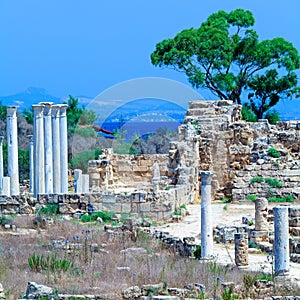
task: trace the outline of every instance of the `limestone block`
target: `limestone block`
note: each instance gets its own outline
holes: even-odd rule
[[[150,202],[146,202],[148,203],[141,203],[140,206],[140,212],[145,212],[147,213],[151,211],[151,207]]]
[[[296,237],[300,237],[300,227],[290,227],[289,229],[289,233],[294,236]]]
[[[300,217],[291,217],[293,218],[289,218],[289,226],[292,227],[300,227]]]
[[[102,199],[103,204],[112,203],[116,203],[116,195],[104,195],[103,194]]]
[[[289,213],[289,217],[300,217],[300,206],[292,206],[288,208]]]
[[[103,210],[107,211],[111,211],[115,213],[122,213],[122,204],[120,203],[103,203],[102,207],[103,209]]]
[[[121,205],[122,213],[131,213],[131,204],[129,203],[122,203]]]

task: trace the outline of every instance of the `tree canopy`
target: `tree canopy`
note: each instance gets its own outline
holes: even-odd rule
[[[167,39],[157,43],[155,51],[151,55],[152,64],[161,67],[167,67],[186,74],[191,85],[196,88],[207,88],[220,99],[231,100],[241,105],[245,99],[249,101],[251,108],[258,118],[262,118],[269,109],[278,103],[282,97],[300,97],[300,90],[297,84],[297,76],[294,71],[300,68],[300,59],[298,51],[291,43],[280,37],[267,40],[260,41],[257,33],[251,28],[254,26],[255,20],[251,12],[241,9],[237,9],[228,13],[222,10],[209,16],[207,20],[198,28],[192,28],[181,31],[173,38]]]

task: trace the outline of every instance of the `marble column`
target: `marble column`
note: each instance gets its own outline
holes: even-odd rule
[[[34,144],[33,135],[28,135],[29,141],[29,153],[30,169],[29,176],[30,174],[29,191],[30,193],[34,193]]]
[[[61,188],[60,157],[60,128],[59,124],[60,120],[59,118],[60,114],[60,106],[58,105],[53,105],[52,108],[52,148],[53,170],[53,193],[58,194],[56,193],[61,193]]]
[[[201,177],[201,184],[202,182],[201,189],[201,259],[210,258],[213,254],[213,231],[212,222],[211,199],[211,182],[214,172],[204,171],[199,173]]]
[[[67,126],[67,116],[66,114],[67,106],[66,104],[62,104],[61,106],[60,104],[60,124],[59,122],[60,128],[60,159],[61,181],[61,193],[65,193],[64,194],[68,193],[68,147]]]
[[[2,181],[3,183],[2,191],[2,195],[10,197],[8,196],[12,195],[10,193],[10,186],[11,182],[10,177],[5,177],[7,176],[3,177]]]
[[[82,193],[89,193],[89,175],[87,174],[82,174]]]
[[[8,175],[11,181],[10,186],[10,195],[19,195],[19,179],[18,156],[18,136],[17,131],[18,133],[17,124],[17,106],[7,106],[7,135],[8,157]]]
[[[274,245],[273,243],[274,251],[274,269],[275,275],[287,275],[289,271],[290,267],[289,248],[289,231],[288,210],[288,206],[279,205],[273,208],[274,216]]]
[[[52,108],[51,107],[53,103],[51,102],[42,102],[44,103],[39,103],[44,106],[44,161],[45,167],[44,165],[45,171],[45,193],[48,194],[52,194],[53,192],[53,165],[52,144],[52,123],[51,112]]]
[[[37,197],[38,194],[45,194],[45,183],[44,160],[44,129],[43,114],[44,106],[39,104],[35,105],[32,105],[34,114],[34,171],[34,197]]]
[[[74,187],[75,193],[80,194],[82,193],[82,170],[79,169],[75,169],[74,172]]]
[[[234,233],[235,251],[235,262],[237,266],[248,266],[248,234],[246,233],[236,233],[235,235]]]
[[[4,136],[0,136],[0,196],[2,192],[2,185],[3,187],[2,183],[4,174],[3,169],[3,144]]]

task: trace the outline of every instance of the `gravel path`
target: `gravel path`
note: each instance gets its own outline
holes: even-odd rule
[[[197,244],[200,244],[200,204],[193,205],[188,205],[187,208],[189,213],[180,223],[167,223],[156,228],[159,230],[167,232],[172,236],[181,238],[186,237],[195,237]],[[255,207],[254,203],[247,203],[243,204],[226,204],[226,208],[224,209],[225,204],[212,204],[213,222],[214,227],[219,224],[234,225],[241,225],[243,216],[254,219],[255,211]],[[214,243],[214,254],[217,260],[221,264],[232,264],[234,261],[234,244],[220,244]],[[259,271],[263,269],[267,272],[271,272],[271,265],[268,263],[266,254],[258,253],[250,253],[252,251],[258,251],[249,249],[249,262],[249,266],[243,269],[247,270]],[[300,264],[290,262],[290,272],[289,276],[298,282],[300,286]]]

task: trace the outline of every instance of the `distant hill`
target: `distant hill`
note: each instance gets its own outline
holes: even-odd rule
[[[182,120],[185,113],[181,107],[171,102],[165,101],[161,101],[158,99],[138,99],[140,100],[130,102],[121,107],[116,107],[116,110],[109,112],[108,113],[106,120],[99,120],[101,124],[103,121],[108,122],[115,122],[122,119],[126,122],[134,118],[151,113],[156,112],[157,116],[165,115],[178,121]],[[58,103],[67,102],[68,97],[59,97],[51,95],[45,88],[29,87],[24,92],[20,92],[12,95],[4,96],[0,96],[0,100],[3,105],[16,105],[20,107],[20,113],[23,109],[27,109],[32,105],[41,102],[51,102]],[[285,100],[280,102],[275,108],[279,113],[282,120],[300,120],[300,100]],[[92,98],[84,96],[73,96],[79,98],[79,103],[84,106],[88,106],[93,100]],[[105,110],[105,103],[100,103],[99,109]]]
[[[28,108],[32,105],[41,102],[52,102],[57,103],[61,102],[61,98],[51,95],[45,90],[47,89],[33,87],[29,87],[28,89],[23,92],[7,96],[0,96],[0,101],[1,101],[3,105],[15,105],[20,106],[21,109]]]

